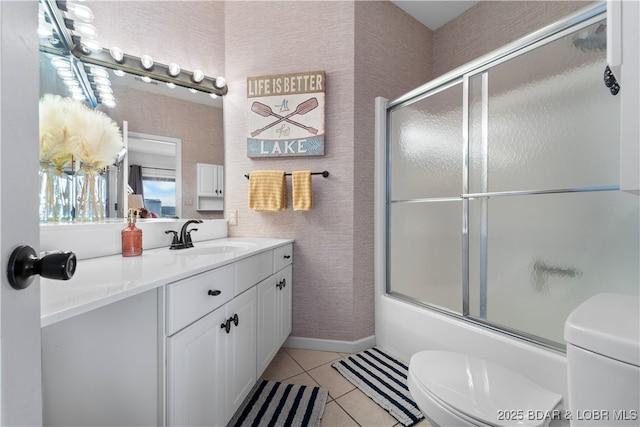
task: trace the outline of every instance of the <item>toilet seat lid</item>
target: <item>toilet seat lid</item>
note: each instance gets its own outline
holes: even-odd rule
[[[562,395],[546,390],[518,373],[479,358],[448,351],[424,351],[414,354],[410,362],[410,367],[416,380],[435,397],[458,412],[484,423],[499,426],[541,426],[553,415],[553,411],[562,399]]]

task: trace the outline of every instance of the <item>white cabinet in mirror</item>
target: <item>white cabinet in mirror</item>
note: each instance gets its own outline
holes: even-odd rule
[[[197,163],[197,211],[223,211],[224,171],[224,167],[220,165]]]

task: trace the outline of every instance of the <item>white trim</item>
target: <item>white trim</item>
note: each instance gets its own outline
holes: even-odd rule
[[[128,139],[134,139],[149,140],[155,142],[175,144],[175,177],[176,193],[175,195],[176,199],[175,214],[177,218],[182,218],[182,154],[181,156],[182,148],[182,139],[156,135],[155,135],[131,131],[127,131]],[[128,180],[124,183],[126,189],[126,187]]]
[[[333,340],[310,338],[289,336],[284,343],[283,347],[323,351],[330,351],[350,354],[359,352],[375,346],[376,344],[376,339],[374,335],[354,341],[347,341]]]

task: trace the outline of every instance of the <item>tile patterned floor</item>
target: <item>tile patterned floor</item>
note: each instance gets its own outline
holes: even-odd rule
[[[289,348],[282,348],[262,375],[263,379],[279,381],[287,383],[320,386],[328,390],[329,395],[322,421],[322,427],[360,426],[365,427],[403,427],[397,421],[331,367],[331,362],[348,355],[339,353]],[[415,427],[431,427],[427,420],[419,422]]]

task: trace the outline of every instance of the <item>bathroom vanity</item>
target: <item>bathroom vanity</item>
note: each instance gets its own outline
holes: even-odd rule
[[[292,241],[284,239],[254,238],[221,238],[195,243],[194,249],[170,250],[165,247],[147,250],[139,257],[126,258],[116,255],[79,260],[75,277],[65,282],[42,279],[42,299],[43,396],[45,425],[226,425],[291,331]]]

